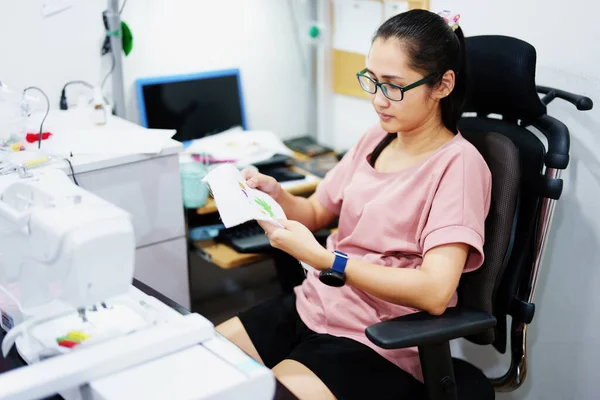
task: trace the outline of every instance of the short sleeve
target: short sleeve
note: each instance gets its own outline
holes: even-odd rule
[[[369,145],[377,131],[374,127],[368,132],[362,136],[360,140],[352,147],[348,151],[336,166],[329,171],[316,189],[316,198],[324,207],[336,216],[340,215],[344,194],[344,190],[348,185],[357,166],[363,154],[366,158],[365,147]]]
[[[473,154],[465,150],[455,155],[448,165],[439,182],[431,203],[431,208],[420,240],[423,254],[435,247],[446,244],[455,243],[465,243],[471,247],[471,251],[467,259],[464,272],[470,272],[480,267],[484,260],[483,246],[485,238],[485,220],[487,216],[491,194],[491,175],[486,163],[474,147]]]

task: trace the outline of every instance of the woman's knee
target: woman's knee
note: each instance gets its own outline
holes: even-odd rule
[[[278,380],[300,400],[335,400],[335,397],[326,385],[308,368],[297,361],[286,359],[281,362],[272,369],[275,376]]]
[[[216,326],[216,330],[222,335],[230,340],[239,334],[239,329],[243,329],[243,325],[238,317],[234,317]]]
[[[238,317],[234,317],[216,326],[216,329],[219,333],[241,349],[252,358],[261,363],[264,364],[262,360],[244,327],[241,321]]]

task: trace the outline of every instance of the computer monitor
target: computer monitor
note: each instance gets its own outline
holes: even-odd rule
[[[238,125],[247,130],[239,69],[231,69],[184,75],[167,76],[138,79],[136,83],[141,124],[146,128],[169,129],[177,129],[173,139],[183,142],[221,132]]]

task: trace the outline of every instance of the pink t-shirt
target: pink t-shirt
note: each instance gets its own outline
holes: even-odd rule
[[[393,268],[419,268],[424,254],[430,249],[443,244],[461,242],[469,244],[472,250],[467,259],[464,272],[476,270],[483,263],[484,224],[489,208],[491,192],[491,175],[486,163],[476,148],[459,133],[424,161],[400,171],[383,173],[375,170],[368,162],[368,158],[376,146],[387,133],[377,125],[366,134],[327,175],[315,192],[322,205],[340,218],[338,231],[329,237],[327,247],[331,251],[338,250],[356,259]],[[303,284],[295,288],[297,310],[304,323],[313,331],[354,339],[372,348],[384,357],[422,381],[422,377],[417,348],[387,350],[380,348],[366,338],[365,329],[372,324],[418,311],[413,308],[386,302],[347,284],[339,289],[320,283],[317,272],[308,274]],[[456,293],[448,306],[455,306],[457,299]]]

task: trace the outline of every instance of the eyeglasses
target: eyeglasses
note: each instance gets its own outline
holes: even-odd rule
[[[368,70],[366,68],[356,74],[362,89],[371,94],[375,94],[378,87],[380,88],[386,98],[393,101],[402,101],[404,97],[404,93],[409,90],[415,88],[428,82],[434,75],[434,74],[429,75],[418,81],[406,86],[401,86],[388,82],[379,83],[376,80],[365,74]]]

